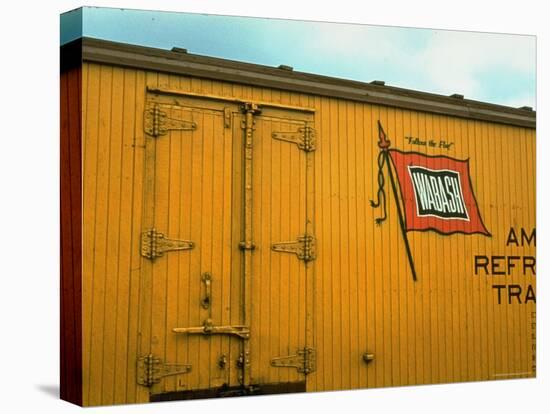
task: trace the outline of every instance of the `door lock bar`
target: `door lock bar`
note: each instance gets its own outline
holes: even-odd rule
[[[206,319],[203,323],[203,325],[198,327],[174,328],[171,330],[175,333],[190,334],[215,335],[234,335],[239,337],[243,339],[249,339],[250,335],[250,331],[249,327],[242,325],[220,326],[215,326],[211,319]]]

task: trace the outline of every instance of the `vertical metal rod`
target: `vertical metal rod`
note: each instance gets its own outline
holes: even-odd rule
[[[305,261],[306,301],[306,314],[305,327],[306,349],[316,347],[314,334],[315,330],[315,320],[314,316],[315,306],[315,282],[313,261]],[[314,215],[314,156],[315,152],[311,151],[303,152],[306,163],[306,179],[305,188],[306,186],[305,230],[307,235],[315,235],[315,231],[313,223]],[[311,128],[309,121],[305,128]]]
[[[390,158],[388,150],[383,150],[390,180],[397,209],[399,218],[399,221],[409,263],[414,281],[417,281],[417,277],[415,268],[405,226],[403,215],[394,178],[392,169],[390,165]]]
[[[139,282],[138,313],[137,317],[138,323],[138,331],[137,356],[158,353],[157,345],[152,340],[153,335],[152,312],[153,261],[141,257],[141,269]],[[143,189],[142,224],[142,230],[149,229],[154,229],[155,224],[156,192],[156,166],[157,142],[154,136],[145,133],[142,138],[144,151],[143,156],[143,172],[144,176]],[[138,387],[137,392],[144,401],[149,399],[149,389]],[[140,146],[136,146],[135,149],[140,148]],[[141,156],[136,153],[136,157]]]
[[[245,131],[244,142],[244,229],[243,257],[244,279],[243,296],[244,326],[251,326],[251,294],[252,272],[252,253],[254,244],[252,238],[253,238],[252,225],[252,204],[253,200],[252,189],[253,167],[253,143],[254,115],[260,113],[260,109],[256,104],[246,103],[242,108],[245,115],[245,120],[244,129]],[[250,385],[250,341],[243,341],[243,374],[242,385],[246,387]]]

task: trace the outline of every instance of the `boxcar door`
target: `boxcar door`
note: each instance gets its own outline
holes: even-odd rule
[[[160,394],[178,392],[176,398],[186,398],[181,392],[203,390],[238,385],[237,361],[246,332],[239,326],[240,312],[240,284],[238,239],[240,235],[238,214],[234,218],[233,169],[233,137],[231,124],[232,112],[238,113],[239,108],[215,103],[202,104],[189,99],[178,100],[174,106],[172,97],[149,95],[145,117],[146,144],[145,153],[146,170],[142,244],[143,268],[141,304],[141,346],[137,369],[139,385],[148,387],[153,398]]]
[[[250,350],[251,373],[250,383],[271,392],[304,391],[306,375],[315,369],[315,356],[311,341],[311,324],[307,315],[311,290],[309,286],[311,279],[310,269],[315,253],[310,207],[312,164],[314,133],[308,115],[263,107],[261,114],[255,116],[253,160],[253,237],[256,248],[252,256],[252,308]]]

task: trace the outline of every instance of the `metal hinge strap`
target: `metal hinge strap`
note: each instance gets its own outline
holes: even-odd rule
[[[152,353],[138,358],[137,363],[137,369],[138,375],[137,382],[138,384],[146,387],[150,387],[159,382],[163,377],[190,373],[192,365],[186,364],[164,363],[160,358],[155,357]]]
[[[306,262],[316,259],[316,251],[315,247],[316,241],[314,236],[306,234],[303,235],[298,237],[297,240],[292,241],[288,241],[273,243],[271,247],[273,251],[281,252],[292,253],[296,254],[300,260],[304,260]]]
[[[299,373],[309,374],[316,370],[316,352],[314,348],[305,347],[297,350],[296,354],[288,356],[284,356],[276,357],[271,359],[271,365],[274,367],[283,367],[296,368]]]
[[[196,327],[178,328],[174,328],[171,330],[175,333],[191,334],[214,335],[234,335],[239,337],[243,339],[249,339],[250,331],[249,327],[242,325],[220,326],[214,326],[212,319],[206,319],[201,326]]]
[[[166,112],[162,111],[159,106],[159,104],[155,104],[152,106],[145,110],[144,119],[144,128],[146,133],[154,137],[158,137],[167,134],[168,131],[173,130],[193,131],[197,129],[197,124],[192,121],[180,119],[176,119],[168,117]]]
[[[306,152],[310,152],[316,150],[315,130],[311,127],[307,126],[298,129],[297,131],[281,132],[272,132],[272,138],[275,139],[285,141],[296,144],[300,149]]]
[[[191,241],[186,240],[168,239],[163,233],[157,232],[154,228],[142,233],[141,242],[141,255],[151,260],[161,257],[165,252],[183,250],[193,249],[195,244]]]

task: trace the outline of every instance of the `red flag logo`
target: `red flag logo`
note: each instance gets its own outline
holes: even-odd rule
[[[410,151],[406,152],[389,148],[391,143],[387,137],[379,120],[378,123],[378,146],[380,150],[377,160],[378,168],[378,188],[375,199],[370,201],[372,208],[382,208],[382,216],[374,220],[379,225],[387,219],[385,177],[389,177],[403,239],[413,278],[416,282],[417,277],[407,232],[432,230],[445,235],[457,233],[491,235],[483,223],[474,194],[469,172],[469,160],[460,160],[445,156],[432,156]]]
[[[490,235],[482,220],[473,191],[469,171],[469,160],[459,160],[444,156],[430,156],[414,152],[404,152],[390,148],[389,153],[398,181],[404,206],[404,223],[407,231],[416,230],[420,231],[432,230],[445,234],[461,233],[468,234],[476,233]]]

